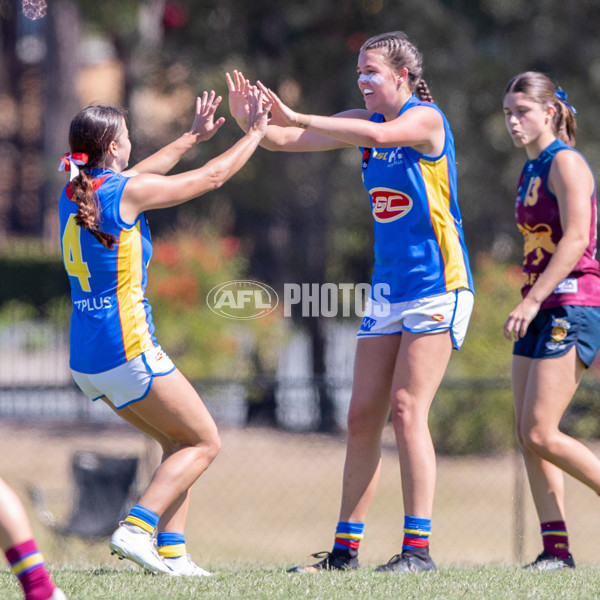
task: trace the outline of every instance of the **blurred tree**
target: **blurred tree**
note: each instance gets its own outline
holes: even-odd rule
[[[43,92],[42,65],[45,51],[44,36],[44,20],[31,20],[26,18],[21,9],[21,2],[16,0],[3,0],[0,6],[0,32],[2,47],[2,56],[0,64],[0,98],[3,114],[0,118],[0,202],[0,232],[5,234],[9,231],[19,234],[38,235],[42,233],[43,214],[39,200],[39,191],[42,180],[40,147],[42,140],[42,114]]]
[[[50,180],[60,142],[40,138],[41,65],[19,54],[26,27],[42,31],[56,58],[46,78],[52,117],[61,122],[78,57],[76,23],[58,11],[78,6],[83,38],[94,32],[109,40],[124,69],[122,101],[131,111],[134,146],[141,157],[170,140],[187,126],[194,95],[211,87],[226,97],[224,73],[236,68],[276,89],[282,98],[300,111],[330,114],[363,104],[356,85],[355,65],[360,44],[372,34],[402,28],[424,55],[425,76],[435,99],[448,116],[456,139],[460,201],[467,241],[475,266],[478,254],[485,251],[492,261],[519,263],[521,239],[513,223],[513,198],[524,154],[513,147],[505,129],[501,107],[503,87],[512,75],[531,68],[546,71],[569,93],[569,99],[578,108],[579,146],[595,169],[600,160],[600,125],[595,118],[594,98],[600,90],[600,13],[596,0],[565,3],[560,0],[426,0],[414,3],[385,0],[290,0],[286,2],[227,0],[57,0],[49,4],[48,24],[23,21],[17,0],[0,0],[0,84],[0,231],[41,233],[52,199],[48,195],[40,209],[35,196],[42,179]],[[366,194],[361,185],[358,152],[352,150],[317,154],[281,154],[259,151],[245,169],[223,188],[203,201],[150,216],[157,233],[182,218],[203,213],[221,230],[239,237],[252,275],[280,290],[284,282],[369,282],[372,259],[372,227]],[[230,145],[241,134],[230,118],[217,137],[190,154],[178,168],[194,166]],[[313,372],[324,375],[322,319],[293,314],[299,326],[308,328],[313,342]],[[69,73],[63,69],[57,30],[67,31],[72,57]],[[326,389],[320,392],[322,430],[332,428],[331,402]],[[43,174],[39,168],[41,147],[51,154]],[[44,138],[55,137],[59,124],[47,123]]]
[[[80,64],[76,57],[80,44],[81,22],[77,4],[71,0],[57,0],[50,5],[45,24],[45,33],[46,47],[43,82],[45,99],[43,103],[41,128],[43,148],[43,159],[44,178],[38,193],[41,201],[41,234],[55,243],[58,248],[59,228],[57,199],[65,183],[65,177],[57,172],[58,157],[69,151],[68,136],[70,121],[80,107],[77,93],[80,71]],[[64,35],[67,30],[70,35]]]

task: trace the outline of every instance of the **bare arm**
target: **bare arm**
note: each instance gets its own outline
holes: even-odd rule
[[[377,147],[394,147],[403,146],[412,147],[425,154],[440,154],[444,148],[445,136],[443,120],[438,111],[431,107],[421,106],[415,107],[392,120],[380,123],[376,123],[369,120],[372,113],[368,111],[352,111],[331,117],[316,115],[303,115],[294,111],[283,103],[275,93],[258,82],[259,87],[273,103],[272,113],[283,126],[295,128],[299,126],[311,133],[322,135],[350,146]]]
[[[554,290],[559,283],[570,273],[585,251],[589,243],[589,236],[591,217],[591,198],[594,186],[592,174],[584,159],[575,152],[561,151],[554,157],[549,174],[549,187],[557,197],[563,234],[545,270],[540,275],[526,296],[510,314],[504,326],[504,334],[507,339],[518,339],[526,334],[527,328],[537,314],[542,303]]]
[[[265,136],[260,145],[268,150],[277,151],[299,152],[329,150],[353,146],[313,132],[308,132],[301,128],[282,125],[277,119],[275,113],[269,123]],[[245,130],[247,115],[247,107],[245,99],[249,91],[253,87],[240,71],[234,71],[232,76],[226,72],[226,77],[229,90],[229,105],[231,114],[241,128]],[[372,113],[364,110],[354,110],[342,113],[333,117],[343,116],[356,119],[368,119]]]
[[[205,91],[202,96],[196,99],[196,111],[194,120],[190,131],[185,133],[179,138],[145,159],[122,174],[129,177],[142,174],[156,174],[163,175],[170,171],[179,161],[185,153],[198,143],[208,140],[215,134],[225,121],[223,117],[214,122],[214,115],[222,99],[220,95],[216,98],[214,90],[209,93]]]
[[[270,103],[265,103],[262,93],[258,92],[248,99],[249,108],[248,129],[246,134],[230,148],[198,169],[171,176],[165,176],[153,174],[144,174],[132,177],[125,187],[121,202],[121,216],[127,223],[133,223],[139,214],[145,210],[164,208],[180,204],[221,186],[244,166],[258,146],[265,133]]]

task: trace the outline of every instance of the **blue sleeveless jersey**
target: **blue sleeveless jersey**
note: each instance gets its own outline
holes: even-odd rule
[[[389,294],[379,294],[394,303],[443,293],[461,288],[473,290],[473,284],[457,198],[456,169],[453,136],[445,116],[435,104],[421,101],[414,95],[403,106],[399,115],[416,106],[426,106],[439,111],[444,123],[445,142],[442,154],[438,156],[423,155],[410,147],[360,149],[363,153],[363,183],[369,194],[374,222],[374,245],[375,261],[372,285],[387,284],[390,288]],[[383,114],[374,114],[370,119],[375,122],[384,122]]]
[[[128,178],[107,170],[91,170],[101,209],[101,230],[114,235],[118,241],[112,250],[103,247],[92,234],[75,223],[77,204],[69,199],[72,194],[70,183],[65,187],[59,201],[60,230],[64,265],[71,285],[72,309],[70,336],[70,368],[88,374],[100,373],[120,365],[157,345],[155,340],[151,309],[145,297],[147,278],[147,266],[152,254],[152,247],[149,230],[144,214],[140,215],[133,225],[125,223],[120,216],[120,200]]]

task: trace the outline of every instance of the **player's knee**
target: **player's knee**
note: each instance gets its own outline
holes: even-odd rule
[[[414,398],[404,390],[398,390],[393,394],[391,404],[392,405],[391,412],[392,422],[396,430],[411,430],[418,421],[419,417],[415,404]]]
[[[204,450],[206,457],[211,463],[216,457],[220,451],[221,447],[221,440],[218,432],[215,428],[215,430],[204,442],[205,449]]]
[[[348,412],[347,423],[348,436],[355,437],[363,435],[372,435],[380,426],[375,414],[364,405],[355,405],[351,404]]]
[[[208,431],[205,431],[194,440],[189,443],[197,452],[198,456],[198,460],[200,463],[209,464],[216,458],[221,448],[221,440],[216,426]]]
[[[199,432],[190,431],[178,439],[172,440],[163,445],[163,451],[165,456],[172,455],[180,451],[193,449],[197,456],[198,463],[206,463],[210,464],[218,454],[221,448],[221,441],[216,425],[212,428]]]
[[[522,447],[526,450],[537,454],[543,456],[548,453],[552,443],[552,433],[546,429],[536,425],[532,425],[527,427],[522,428],[519,438]]]

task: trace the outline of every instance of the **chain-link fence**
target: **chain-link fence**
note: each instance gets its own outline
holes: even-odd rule
[[[201,563],[215,567],[236,562],[285,566],[305,561],[308,553],[330,548],[338,515],[345,447],[344,420],[352,383],[347,379],[285,379],[268,381],[263,378],[250,381],[203,381],[196,385],[220,427],[223,447],[219,457],[195,485],[189,518],[188,549]],[[45,494],[47,513],[53,513],[58,523],[68,521],[73,505],[72,455],[80,450],[115,456],[134,456],[140,459],[136,489],[143,489],[161,456],[157,445],[119,420],[103,403],[88,401],[70,381],[65,350],[39,354],[34,348],[18,355],[15,340],[4,340],[0,366],[0,473],[24,498],[48,560],[60,563],[104,564],[111,561],[105,544],[59,537],[37,519],[29,494],[33,486]],[[455,564],[514,564],[533,559],[541,549],[539,527],[519,454],[514,449],[510,411],[492,412],[511,400],[508,380],[445,381],[432,408],[431,422],[438,453],[438,475],[433,524],[432,554],[440,566]],[[398,461],[391,426],[384,431],[382,477],[370,512],[360,553],[365,566],[385,561],[401,548],[403,513]],[[600,523],[597,495],[567,477],[567,518],[572,549],[578,563],[600,565],[595,539]],[[582,386],[564,424],[576,433],[594,431],[600,418],[593,385]],[[277,427],[265,427],[261,418],[248,423],[256,388],[272,390]],[[312,432],[319,422],[319,403],[325,389],[333,402],[338,431],[328,434]],[[465,440],[480,450],[475,454],[466,452]],[[64,349],[64,338],[51,346]],[[598,452],[600,445],[590,442]]]

